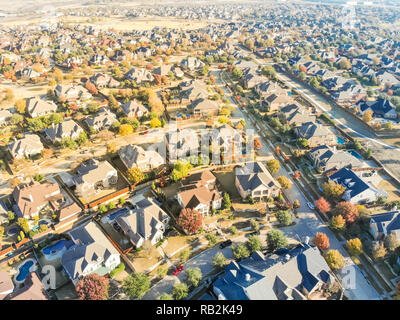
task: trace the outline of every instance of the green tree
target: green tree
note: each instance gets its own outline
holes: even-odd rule
[[[208,245],[210,246],[214,246],[217,242],[217,236],[213,233],[208,233],[206,236],[207,241],[209,242]]]
[[[292,214],[287,210],[281,210],[277,212],[276,211],[275,215],[279,222],[285,226],[289,226],[292,222]]]
[[[179,283],[174,285],[172,293],[173,297],[177,300],[181,300],[187,297],[188,293],[188,288],[186,284],[184,283]]]
[[[254,219],[250,219],[250,225],[253,231],[254,230],[256,232],[260,231],[259,230],[259,222]]]
[[[168,271],[168,265],[165,264],[160,266],[157,269],[157,276],[161,279],[162,279],[167,275]]]
[[[176,182],[176,181],[180,180],[188,175],[189,172],[192,167],[191,163],[186,161],[177,161],[174,166],[174,168],[170,176],[172,180]]]
[[[225,209],[229,209],[231,206],[231,202],[229,194],[226,191],[223,196],[223,208]]]
[[[183,250],[180,254],[180,260],[183,262],[187,261],[189,259],[190,255],[190,251],[188,250]]]
[[[331,180],[330,181],[323,184],[322,187],[324,193],[328,199],[333,200],[339,200],[345,191],[346,189],[345,187]]]
[[[234,257],[238,260],[249,257],[250,256],[250,252],[245,244],[241,243],[240,244],[234,245],[232,247],[232,252]]]
[[[172,295],[167,293],[163,293],[162,295],[157,298],[157,300],[173,300],[173,296]]]
[[[214,266],[219,268],[223,268],[227,263],[227,259],[226,258],[223,254],[224,253],[219,252],[214,256],[213,261],[212,260]]]
[[[145,273],[133,273],[123,281],[123,289],[124,291],[130,298],[141,299],[145,293],[147,293],[150,288],[151,283],[148,277]]]
[[[202,279],[202,273],[200,269],[201,268],[190,268],[186,270],[185,280],[188,285],[190,286],[197,287]]]
[[[160,120],[158,118],[154,118],[150,121],[150,126],[153,128],[157,128],[162,126],[160,125],[162,125]]]
[[[274,251],[281,248],[287,247],[288,243],[287,239],[281,230],[272,230],[267,233],[267,242],[269,250]]]
[[[384,241],[384,244],[385,246],[388,250],[393,252],[394,251],[400,246],[400,243],[397,237],[394,233],[389,233],[391,234],[387,235]]]
[[[28,225],[28,220],[25,218],[18,218],[17,223],[18,226],[23,230],[25,234],[28,234],[30,230],[29,223]]]
[[[253,235],[248,238],[247,245],[248,248],[251,253],[256,251],[260,251],[262,248],[261,242],[259,237],[257,235]]]

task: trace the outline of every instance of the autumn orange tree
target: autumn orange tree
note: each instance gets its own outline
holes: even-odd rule
[[[102,277],[95,273],[89,275],[78,281],[76,288],[77,295],[80,300],[106,300],[108,297],[109,282],[107,278]]]
[[[347,223],[351,223],[355,221],[358,218],[359,214],[358,208],[354,205],[349,202],[343,201],[336,205],[336,206],[332,211],[333,215],[342,215],[345,220]]]
[[[325,198],[321,197],[321,198],[315,201],[314,204],[317,209],[323,213],[326,213],[330,211],[331,210],[331,206],[330,204]]]
[[[325,250],[329,249],[330,245],[329,239],[325,233],[318,232],[315,236],[313,240],[313,243],[321,250]]]
[[[202,220],[202,214],[197,211],[198,210],[187,208],[181,210],[177,223],[179,227],[180,227],[188,234],[193,234],[197,233],[202,225],[203,221]]]

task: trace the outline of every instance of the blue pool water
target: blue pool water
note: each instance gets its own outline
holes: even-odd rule
[[[124,208],[123,208],[113,213],[108,216],[107,217],[108,221],[112,221],[116,219],[115,218],[124,213],[128,212],[129,209],[126,207]]]
[[[53,244],[48,246],[43,249],[42,250],[43,254],[47,255],[46,256],[50,255],[54,255],[61,251],[62,251],[65,249],[67,249],[73,245],[73,241],[62,239],[64,240],[60,240]]]
[[[340,144],[344,144],[345,142],[344,138],[340,137],[337,137],[337,143]]]
[[[351,150],[348,152],[358,159],[363,159],[361,155],[359,155],[356,151],[352,150]]]
[[[13,228],[9,230],[8,230],[7,234],[10,236],[14,235],[18,233],[18,228]]]
[[[190,115],[188,114],[185,115],[181,113],[178,113],[176,116],[176,118],[183,118],[183,116],[186,116],[186,118],[190,118]]]
[[[289,96],[294,94],[292,92],[288,92],[287,95],[289,95]]]
[[[16,276],[16,280],[20,282],[24,281],[26,277],[30,272],[30,268],[33,266],[34,262],[35,261],[30,260],[26,262],[19,267],[19,273],[17,277]]]

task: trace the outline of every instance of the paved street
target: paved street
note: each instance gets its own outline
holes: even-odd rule
[[[367,282],[358,266],[354,264],[347,252],[330,229],[323,223],[314,210],[311,210],[306,204],[308,201],[303,194],[297,185],[293,182],[293,187],[285,192],[286,195],[291,202],[297,199],[301,202],[301,207],[297,210],[299,217],[297,224],[291,227],[286,227],[281,230],[287,235],[285,236],[299,240],[303,240],[307,236],[311,238],[318,232],[323,232],[329,237],[331,249],[337,249],[344,256],[346,264],[346,271],[348,275],[352,276],[347,293],[348,297],[354,300],[379,299],[379,295],[373,287]],[[255,130],[254,126],[248,116],[237,106],[235,114],[238,113],[244,118],[248,126]],[[263,140],[263,148],[260,150],[262,154],[273,156],[273,152]],[[282,165],[280,170],[276,176],[282,175],[286,176],[293,181],[290,175]],[[231,101],[236,105],[231,96],[229,91],[224,86],[225,94],[230,97]],[[342,277],[345,286],[348,278],[345,273]],[[216,74],[216,78],[220,80],[220,77]]]

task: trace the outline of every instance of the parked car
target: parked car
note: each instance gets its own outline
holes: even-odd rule
[[[181,265],[177,267],[176,267],[175,271],[171,272],[174,274],[172,275],[178,275],[179,273],[183,271],[183,266]]]
[[[231,245],[232,243],[232,241],[231,240],[227,240],[223,242],[218,246],[222,249],[223,249]]]
[[[313,210],[314,208],[315,210],[315,207],[313,203],[309,202],[307,202],[308,207]]]

